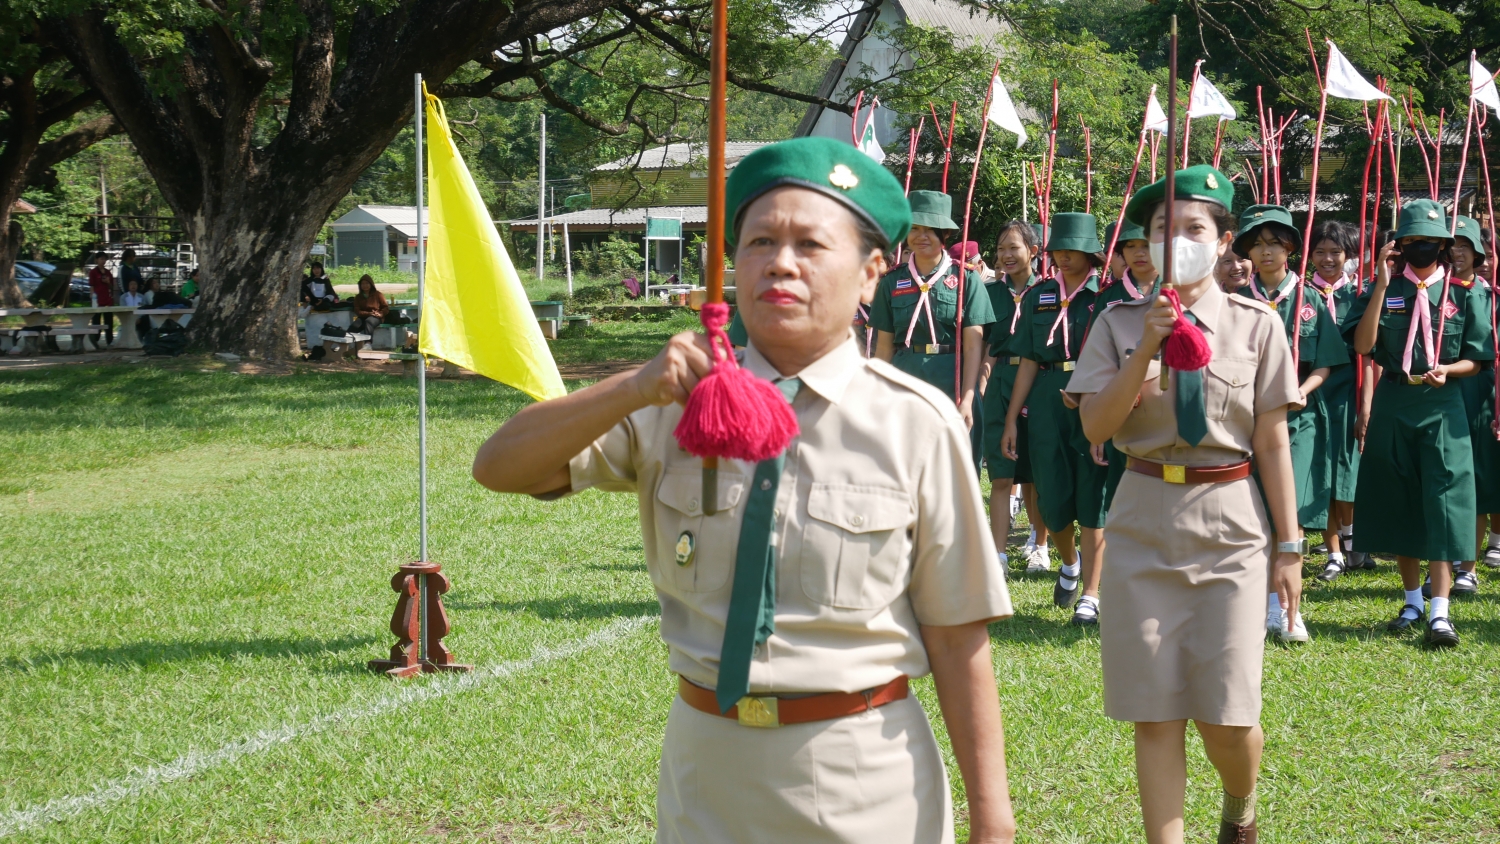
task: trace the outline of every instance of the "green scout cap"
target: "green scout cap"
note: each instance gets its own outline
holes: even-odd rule
[[[1125,243],[1132,240],[1148,240],[1147,234],[1141,226],[1126,220],[1121,229],[1119,237],[1115,241],[1115,251],[1120,251]],[[1107,225],[1103,240],[1107,245],[1113,238],[1118,223],[1112,222]]]
[[[1251,206],[1240,217],[1241,226],[1235,236],[1232,245],[1234,253],[1242,257],[1246,257],[1256,230],[1270,226],[1290,236],[1293,241],[1297,241],[1299,233],[1287,208],[1279,205],[1261,204]]]
[[[934,191],[918,190],[909,192],[908,199],[910,204],[912,225],[919,225],[934,229],[945,230],[956,230],[961,227],[951,219],[952,199],[948,194]]]
[[[1178,199],[1216,203],[1227,210],[1232,208],[1235,188],[1230,179],[1211,165],[1200,164],[1175,172],[1175,194]],[[1131,198],[1126,211],[1126,220],[1142,227],[1148,226],[1147,214],[1165,197],[1165,177],[1140,190]]]
[[[1478,221],[1467,216],[1457,215],[1455,234],[1457,238],[1464,238],[1468,240],[1477,254],[1482,257],[1487,255],[1483,245],[1480,225]]]
[[[1053,215],[1045,251],[1049,252],[1071,250],[1092,254],[1101,253],[1105,248],[1099,241],[1097,233],[1097,220],[1093,214],[1073,212],[1061,212]]]
[[[1417,199],[1409,202],[1402,208],[1395,237],[1398,240],[1405,237],[1420,236],[1439,238],[1451,242],[1444,209],[1438,202],[1428,199]]]
[[[888,171],[864,153],[846,142],[824,137],[802,137],[765,146],[745,157],[729,174],[726,185],[726,210],[730,226],[725,238],[733,245],[736,241],[741,215],[751,202],[775,188],[789,185],[816,191],[841,203],[885,236],[887,247],[904,239],[911,225],[911,213],[900,182]]]

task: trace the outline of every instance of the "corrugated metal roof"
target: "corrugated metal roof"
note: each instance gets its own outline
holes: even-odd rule
[[[702,143],[680,143],[649,148],[638,154],[633,154],[608,163],[596,166],[595,171],[613,171],[631,169],[650,170],[683,167],[695,161],[707,159],[707,145]],[[756,150],[773,142],[765,141],[728,141],[726,145],[726,169],[732,169],[733,164]]]
[[[681,218],[684,226],[705,226],[707,221],[707,206],[661,206],[648,209],[634,208],[617,210],[607,209],[588,209],[554,216],[550,219],[555,229],[566,223],[572,228],[605,227],[616,229],[644,229],[646,214],[654,218],[674,217]],[[507,221],[514,230],[525,231],[535,231],[538,222],[533,218],[529,219]]]
[[[1009,31],[1009,26],[1003,22],[990,17],[976,8],[948,0],[897,0],[897,5],[909,23],[929,27],[946,29],[962,40],[973,44],[992,45],[1003,34]]]

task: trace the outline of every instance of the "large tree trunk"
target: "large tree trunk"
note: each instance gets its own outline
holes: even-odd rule
[[[195,347],[267,358],[286,358],[296,353],[295,310],[302,264],[327,216],[413,114],[413,74],[418,71],[439,83],[473,55],[601,12],[611,0],[534,0],[509,4],[484,0],[408,0],[382,12],[361,4],[339,36],[340,57],[335,55],[336,8],[324,0],[303,0],[308,30],[290,49],[290,95],[283,128],[266,144],[255,138],[264,95],[276,69],[252,34],[230,25],[188,31],[171,92],[159,91],[101,10],[90,10],[53,23],[53,36],[122,123],[165,198],[193,238],[204,277],[203,294],[188,333]],[[490,75],[495,85],[525,75],[525,68]]]
[[[14,276],[15,264],[24,241],[24,232],[18,222],[11,219],[10,204],[0,207],[0,307],[11,308],[24,306],[26,301]]]

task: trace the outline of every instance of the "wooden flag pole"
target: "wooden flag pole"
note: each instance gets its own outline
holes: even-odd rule
[[[1470,135],[1473,129],[1474,120],[1475,104],[1471,96],[1469,104],[1464,138],[1455,188],[1450,225],[1450,237],[1456,236],[1457,219],[1459,215],[1459,202],[1469,147]]]
[[[1176,152],[1176,130],[1178,39],[1178,24],[1176,15],[1172,15],[1171,20],[1168,53],[1169,82],[1168,86],[1167,121],[1167,168],[1165,176],[1165,197],[1164,204],[1165,224],[1161,288],[1163,292],[1174,289],[1175,285],[1172,273],[1175,250],[1173,240],[1174,231]],[[1163,361],[1160,368],[1159,389],[1165,393],[1170,385],[1170,371],[1165,362],[1165,354],[1163,348]]]
[[[1192,100],[1195,93],[1203,60],[1198,60],[1195,64],[1193,77],[1190,83],[1188,105],[1184,115],[1184,125],[1182,145],[1183,154],[1181,167],[1185,169],[1189,163],[1189,148],[1191,133],[1191,119]]]
[[[1326,116],[1327,86],[1321,85],[1319,117],[1316,130],[1309,186],[1309,204],[1305,225],[1303,245],[1297,283],[1297,294],[1293,319],[1293,337],[1292,350],[1294,368],[1300,362],[1300,327],[1303,317],[1307,268],[1310,257],[1312,232],[1316,216],[1316,204],[1321,145]],[[1315,53],[1311,56],[1316,75],[1321,79]],[[1331,67],[1332,42],[1330,42],[1327,66]]]
[[[1105,254],[1107,267],[1110,256],[1112,256],[1119,239],[1120,233],[1125,217],[1125,210],[1132,195],[1146,141],[1148,130],[1143,116],[1142,127],[1131,173],[1124,194],[1120,211]]]
[[[1484,136],[1484,131],[1488,116],[1487,110],[1481,104],[1477,131],[1479,148],[1481,159],[1481,170],[1484,175],[1487,215],[1487,225],[1490,236],[1490,251],[1497,248],[1495,213]],[[1495,367],[1494,386],[1494,399],[1496,411],[1496,422],[1492,424],[1492,431],[1497,440],[1500,440],[1500,367]],[[1487,280],[1491,286],[1490,296],[1491,320],[1494,326],[1497,314],[1497,302],[1500,298],[1494,289],[1494,282],[1499,273],[1492,269],[1491,278]],[[1495,348],[1500,349],[1500,332],[1492,331],[1491,333]],[[1500,266],[1500,260],[1495,260],[1491,267]]]
[[[971,216],[971,210],[979,166],[987,134],[989,108],[1000,61],[997,57],[989,83],[980,116],[981,133],[977,145],[968,188],[960,244],[958,295],[955,316],[955,402],[961,404],[962,398],[963,335],[963,310],[967,270],[963,244],[967,243]]]
[[[1049,142],[1044,177],[1044,192],[1042,204],[1039,210],[1039,217],[1042,227],[1043,252],[1042,256],[1042,277],[1047,278],[1050,274],[1050,253],[1046,251],[1046,244],[1050,237],[1052,212],[1050,204],[1054,172],[1059,104],[1058,81],[1054,78],[1052,104],[1052,113],[1049,131]]]
[[[707,266],[704,273],[708,303],[724,303],[723,279],[726,229],[725,212],[725,151],[727,135],[727,0],[712,0],[708,150],[707,219]],[[717,457],[703,457],[702,462],[702,506],[706,516],[717,513]]]
[[[1260,197],[1270,197],[1270,179],[1271,171],[1269,146],[1270,142],[1268,121],[1263,102],[1261,86],[1257,86],[1257,101],[1259,124],[1261,138],[1262,182],[1260,192]]]
[[[1080,114],[1080,123],[1083,132],[1086,152],[1086,164],[1085,168],[1086,188],[1085,213],[1091,213],[1092,185],[1092,167],[1091,132]]]

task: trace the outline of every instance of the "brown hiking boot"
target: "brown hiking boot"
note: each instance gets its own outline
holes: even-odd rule
[[[1257,828],[1254,820],[1245,825],[1236,824],[1222,820],[1216,844],[1257,844]]]

